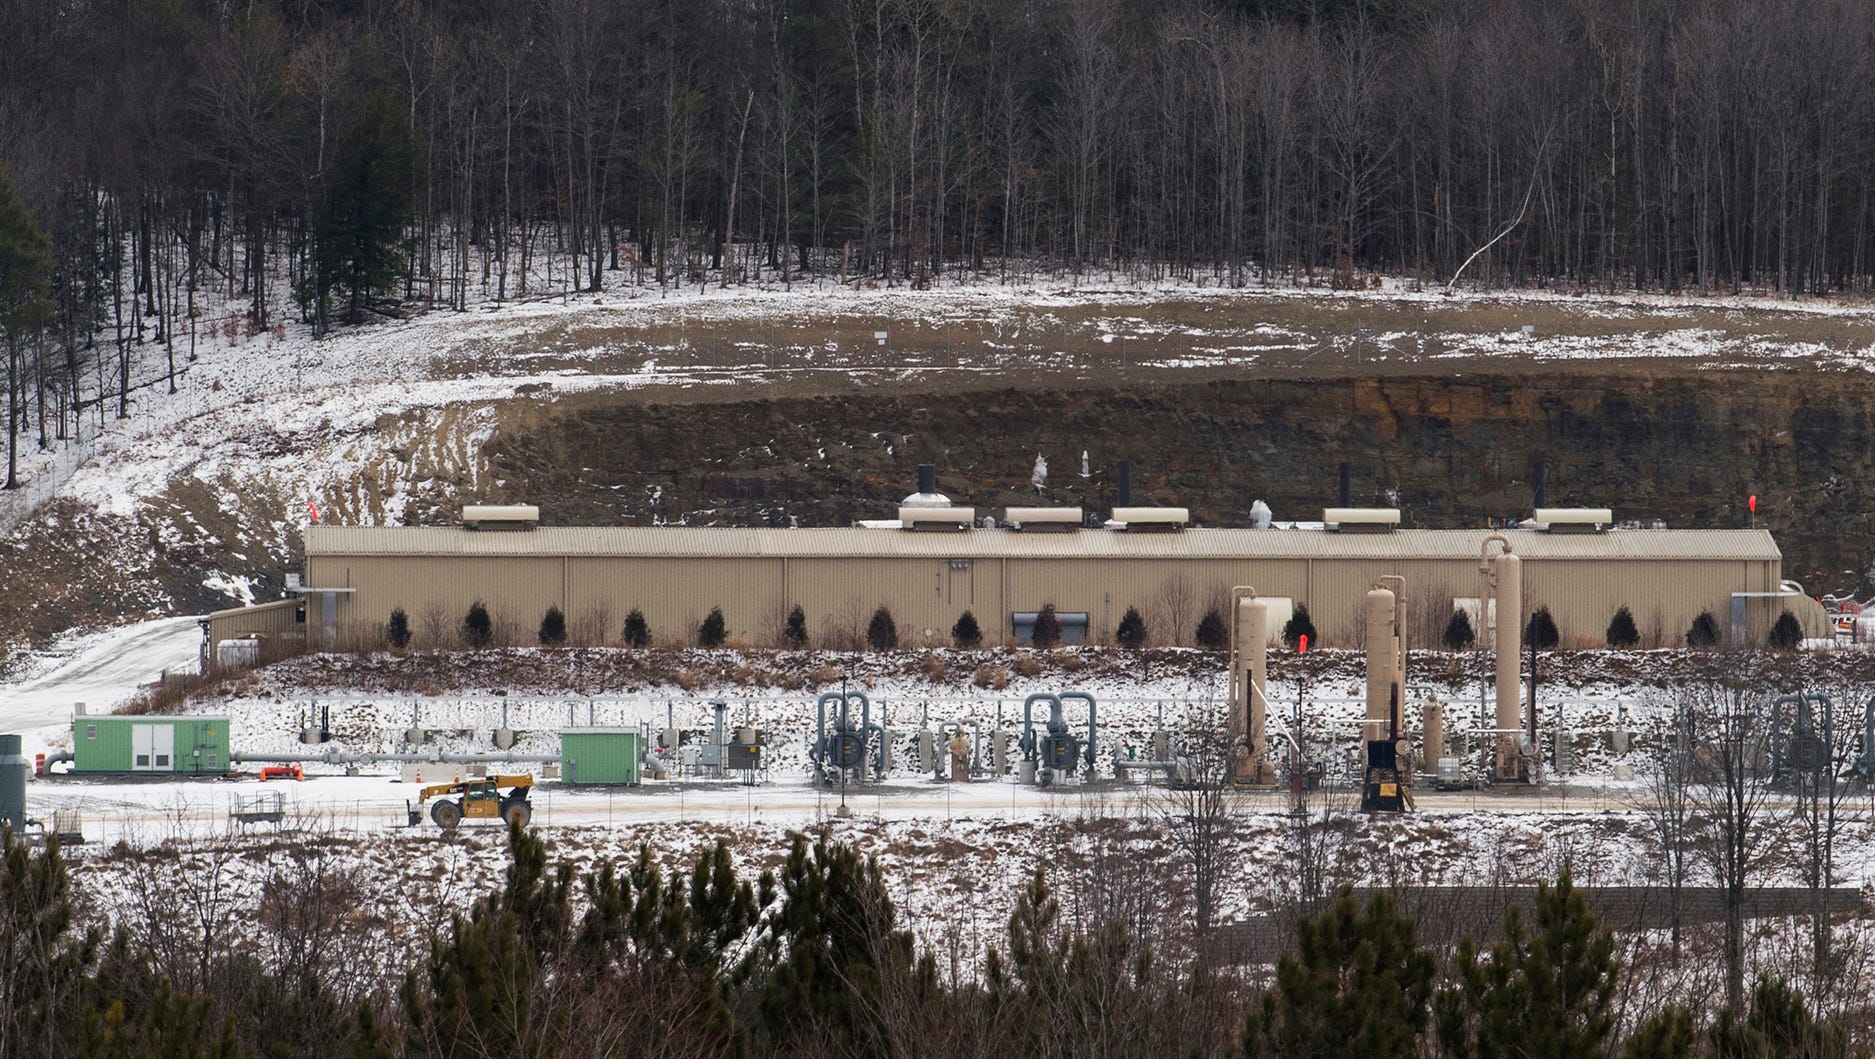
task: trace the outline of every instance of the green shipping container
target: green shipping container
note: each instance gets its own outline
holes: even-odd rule
[[[221,775],[230,769],[229,720],[224,717],[79,716],[73,720],[74,771],[82,773]]]
[[[639,784],[642,750],[642,736],[637,730],[612,728],[586,728],[573,730],[564,730],[560,733],[562,779],[569,784]]]

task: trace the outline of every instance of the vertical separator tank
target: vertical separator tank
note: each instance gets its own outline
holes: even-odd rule
[[[1522,765],[1518,737],[1523,727],[1522,692],[1520,659],[1522,614],[1521,558],[1512,553],[1509,541],[1500,535],[1491,535],[1481,546],[1487,552],[1492,541],[1498,541],[1503,547],[1502,553],[1483,559],[1488,588],[1494,590],[1481,595],[1481,601],[1491,597],[1495,602],[1495,629],[1493,638],[1496,700],[1494,726],[1498,731],[1496,738],[1495,771],[1497,780],[1514,780],[1522,777]]]
[[[1267,699],[1268,604],[1256,597],[1255,588],[1241,586],[1233,589],[1231,684],[1231,713],[1227,730],[1233,756],[1232,776],[1235,783],[1252,785],[1274,782],[1273,768],[1268,761],[1266,731]]]
[[[1362,733],[1364,741],[1384,739],[1388,734],[1394,691],[1400,668],[1398,643],[1394,626],[1398,597],[1392,590],[1377,587],[1366,593],[1366,710]]]
[[[1443,705],[1437,702],[1426,702],[1422,712],[1422,744],[1425,760],[1421,771],[1437,772],[1440,758],[1444,756]]]
[[[23,737],[17,734],[0,735],[0,822],[10,827],[16,836],[25,828],[25,794],[27,778],[31,774],[32,764],[23,754]]]

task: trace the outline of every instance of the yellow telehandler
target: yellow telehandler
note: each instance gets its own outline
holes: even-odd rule
[[[466,818],[494,820],[526,826],[531,818],[530,792],[535,780],[532,775],[499,775],[469,779],[459,782],[426,786],[421,791],[415,806],[407,805],[410,826],[420,823],[423,804],[437,798],[429,812],[431,820],[445,830],[452,830]]]

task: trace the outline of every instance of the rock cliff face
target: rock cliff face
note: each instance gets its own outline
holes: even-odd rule
[[[1039,501],[1102,509],[1116,501],[1113,466],[1132,458],[1135,502],[1188,505],[1201,525],[1247,524],[1252,502],[1263,498],[1281,519],[1314,519],[1336,496],[1338,464],[1351,464],[1353,503],[1401,507],[1408,526],[1458,526],[1529,514],[1534,464],[1547,464],[1550,505],[1612,506],[1620,520],[1662,520],[1675,527],[1736,527],[1748,524],[1747,496],[1759,496],[1757,523],[1775,531],[1786,556],[1786,572],[1814,592],[1858,588],[1875,546],[1875,428],[1869,412],[1875,380],[1837,372],[1720,372],[1596,377],[1576,372],[1543,376],[1217,382],[1132,389],[993,389],[936,396],[850,395],[702,405],[611,405],[570,410],[532,431],[495,437],[488,454],[508,496],[542,504],[546,518],[563,523],[682,521],[697,524],[840,525],[861,517],[891,517],[897,500],[913,489],[916,463],[937,463],[941,492],[984,509],[1039,500],[1030,480],[1039,453],[1050,467]],[[1083,450],[1092,474],[1080,476]]]

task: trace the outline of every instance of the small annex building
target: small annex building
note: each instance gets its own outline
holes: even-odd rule
[[[101,715],[77,714],[73,719],[73,769],[79,773],[221,775],[230,768],[229,718],[198,716],[178,717]]]

